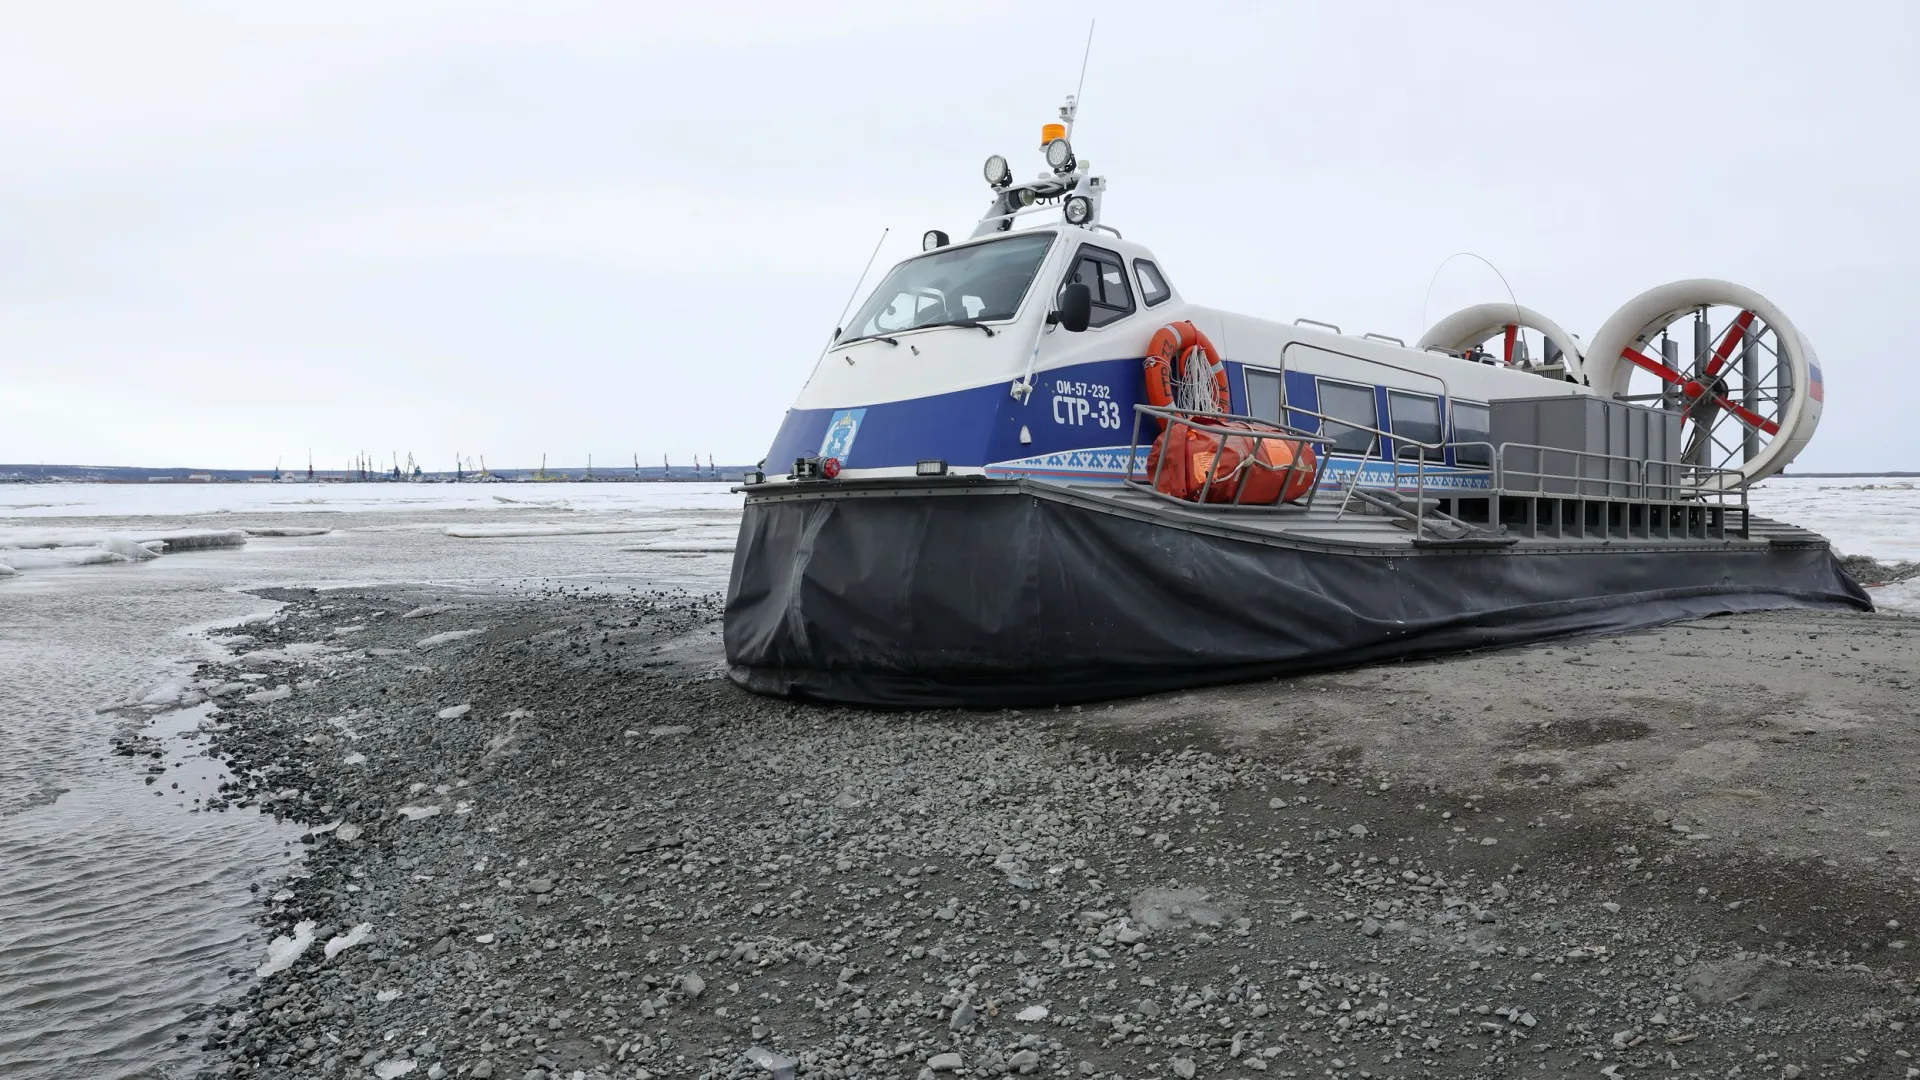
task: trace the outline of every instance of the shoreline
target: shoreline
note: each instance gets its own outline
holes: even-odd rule
[[[751,1049],[793,1059],[799,1076],[1082,1076],[1487,1075],[1651,1067],[1676,1076],[1839,1068],[1857,1053],[1897,1076],[1920,1014],[1920,818],[1910,778],[1920,770],[1912,710],[1920,620],[1795,612],[1713,619],[1630,634],[1058,710],[876,714],[751,697],[721,676],[715,596],[567,588],[455,592],[424,587],[257,591],[285,607],[226,638],[240,655],[199,675],[221,686],[251,673],[262,701],[225,694],[215,744],[239,779],[223,796],[307,822],[305,874],[263,898],[260,922],[274,936],[310,920],[312,945],[225,1011],[207,1045],[233,1076],[766,1077]]]

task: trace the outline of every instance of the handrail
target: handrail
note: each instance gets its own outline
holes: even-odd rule
[[[1146,416],[1197,429],[1196,418],[1242,422],[1264,426],[1267,430],[1208,429],[1209,437],[1240,437],[1287,440],[1316,450],[1314,472],[1303,510],[1311,510],[1332,460],[1332,440],[1322,432],[1311,432],[1292,424],[1237,414],[1196,412],[1137,404],[1125,478],[1126,483],[1145,488],[1156,497],[1181,502],[1158,490],[1160,471],[1166,467],[1166,457],[1158,458],[1153,475],[1144,481],[1135,478],[1134,467],[1141,453],[1141,422]],[[1423,443],[1416,440],[1402,440],[1417,449],[1413,470],[1415,509],[1411,515],[1416,539],[1424,539],[1427,528],[1425,519],[1427,469],[1431,456],[1444,463],[1447,446],[1485,446],[1489,451],[1490,497],[1498,493],[1500,481],[1498,451],[1490,442],[1474,441]],[[1343,495],[1335,520],[1343,518],[1356,490],[1380,486],[1399,493],[1405,467],[1399,460],[1379,459],[1391,466],[1391,478],[1385,486],[1366,482],[1366,465],[1374,460],[1382,437],[1392,437],[1382,430],[1357,425],[1348,426],[1375,434],[1374,445],[1359,461]],[[1297,446],[1282,482],[1283,494],[1298,470],[1300,454]],[[1246,487],[1242,480],[1233,501],[1223,509],[1284,509],[1285,503],[1272,507],[1243,507],[1239,501]],[[1200,490],[1209,492],[1217,482],[1218,454]],[[1308,409],[1295,410],[1324,422],[1343,422]],[[1272,470],[1255,457],[1252,464]]]
[[[1586,483],[1590,480],[1605,484],[1609,489],[1618,486],[1633,487],[1636,482],[1632,478],[1618,479],[1611,477],[1587,477],[1585,470],[1585,459],[1596,459],[1608,462],[1622,462],[1639,471],[1640,498],[1644,499],[1645,460],[1621,455],[1612,455],[1566,448],[1506,441],[1497,447],[1495,456],[1501,460],[1502,473],[1542,480],[1552,479],[1573,482],[1577,493],[1584,494]],[[1544,454],[1553,453],[1569,455],[1576,460],[1576,474],[1571,477],[1561,473],[1540,472],[1511,468],[1505,463],[1508,449],[1516,449]],[[1534,493],[1544,493],[1544,485],[1539,485]],[[1606,497],[1614,497],[1610,489]]]
[[[1432,372],[1422,371],[1391,362],[1348,352],[1331,350],[1308,342],[1290,342],[1282,351],[1284,369],[1285,363],[1285,349],[1296,346],[1317,349],[1347,359],[1380,366],[1419,378],[1429,379],[1439,384],[1441,400],[1445,403],[1441,418],[1443,432],[1451,429],[1454,400],[1449,383],[1444,376]],[[1389,392],[1400,388],[1385,387]]]
[[[1381,438],[1394,439],[1398,443],[1423,449],[1443,451],[1448,442],[1426,443],[1380,429],[1357,423],[1302,407],[1283,403],[1281,407],[1283,412],[1296,413],[1314,418],[1326,423],[1331,422],[1353,430],[1369,432],[1376,437],[1376,441]],[[1262,423],[1273,423],[1262,419]]]
[[[1415,540],[1424,540],[1430,531],[1427,500],[1429,464],[1444,464],[1446,448],[1481,447],[1488,449],[1487,490],[1468,495],[1450,487],[1441,497],[1489,498],[1488,528],[1499,526],[1501,500],[1508,496],[1558,498],[1670,506],[1719,507],[1720,517],[1705,520],[1724,537],[1730,506],[1742,512],[1739,536],[1750,536],[1748,491],[1744,485],[1706,486],[1707,477],[1740,477],[1739,470],[1516,442],[1399,440],[1415,452],[1411,470],[1399,459],[1384,456],[1379,438],[1395,437],[1386,431],[1298,407],[1286,410],[1316,419],[1320,430],[1310,432],[1298,424],[1236,414],[1198,412],[1138,404],[1124,481],[1162,499],[1190,505],[1158,489],[1169,455],[1159,458],[1151,477],[1135,472],[1142,451],[1141,424],[1148,417],[1206,432],[1209,437],[1288,441],[1295,445],[1282,482],[1283,501],[1270,506],[1242,505],[1246,480],[1219,476],[1221,454],[1216,454],[1200,487],[1202,504],[1221,510],[1311,511],[1333,465],[1333,440],[1323,430],[1328,422],[1374,435],[1374,444],[1354,462],[1352,477],[1333,486],[1343,490],[1333,520],[1342,520],[1359,491],[1375,488],[1396,493],[1391,503],[1367,495],[1366,501],[1410,521]],[[1302,449],[1315,450],[1312,476],[1303,505],[1285,503],[1284,496],[1301,469]],[[1511,452],[1541,453],[1540,469],[1516,469],[1508,459]],[[1546,455],[1563,454],[1576,464],[1571,474],[1545,471]],[[1237,483],[1231,502],[1205,504],[1206,493],[1225,483]],[[1237,421],[1257,426],[1251,430],[1200,426],[1203,420]],[[1368,466],[1377,462],[1390,466],[1385,482],[1368,480]],[[1509,476],[1535,480],[1526,491],[1509,489]],[[1549,492],[1546,480],[1572,485],[1569,492]],[[1280,472],[1254,455],[1247,466]],[[1412,479],[1413,506],[1405,504],[1407,479]],[[1451,527],[1475,528],[1470,524],[1447,518]],[[1588,475],[1597,462],[1603,475]],[[1655,478],[1658,470],[1669,470],[1672,475]],[[1641,520],[1651,529],[1651,512]]]
[[[1297,326],[1304,325],[1314,326],[1332,330],[1336,334],[1344,334],[1339,325],[1309,318],[1295,318],[1293,325]]]
[[[1374,332],[1366,332],[1360,335],[1363,339],[1373,340],[1392,343],[1403,348],[1406,348],[1406,342],[1402,339],[1392,335],[1382,334]]]

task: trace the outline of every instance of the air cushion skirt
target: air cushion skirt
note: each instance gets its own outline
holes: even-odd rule
[[[1629,630],[1707,615],[1784,608],[1871,610],[1872,605],[1824,544],[1558,545],[1461,550],[1298,544],[1232,535],[1233,527],[1192,528],[1066,498],[1041,483],[1019,480],[893,489],[748,495],[725,606],[724,639],[732,679],[752,691],[810,700],[889,708],[1030,706],[1082,702],[1583,634]]]

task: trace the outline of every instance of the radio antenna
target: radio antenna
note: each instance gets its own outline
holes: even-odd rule
[[[1077,115],[1078,107],[1083,89],[1095,28],[1098,20],[1090,20],[1089,32],[1083,56],[1083,61],[1076,90],[1064,117],[1067,137],[1071,138],[1074,121]]]
[[[859,278],[836,324],[835,339],[843,332],[845,319],[853,303],[858,296],[859,290],[891,228],[886,226]]]

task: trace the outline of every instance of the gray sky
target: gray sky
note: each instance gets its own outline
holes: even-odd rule
[[[996,150],[1035,170],[1037,133],[1078,75],[1086,6],[1036,5],[348,2],[0,3],[0,461],[219,466],[343,465],[355,451],[401,452],[443,469],[457,450],[500,466],[714,455],[725,463],[758,460],[818,353],[882,225],[895,229],[880,264],[909,255],[929,226],[963,234],[987,202],[979,161]],[[1817,346],[1828,377],[1827,415],[1798,468],[1920,468],[1915,298],[1920,291],[1920,4],[1792,3],[1103,4],[1075,148],[1112,182],[1105,219],[1150,246],[1189,300],[1285,320],[1302,315],[1414,338],[1434,268],[1463,248],[1492,259],[1527,304],[1585,337],[1632,294],[1677,277],[1729,277],[1773,298]],[[1426,316],[1505,295],[1486,269],[1458,259],[1441,275]]]

